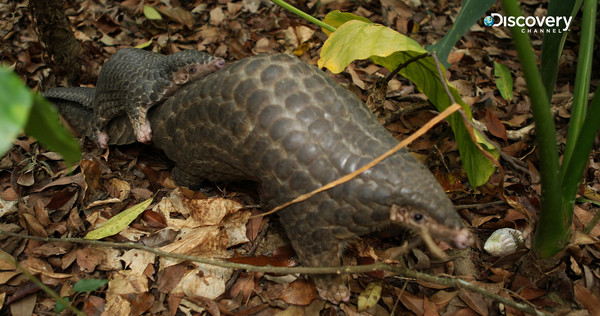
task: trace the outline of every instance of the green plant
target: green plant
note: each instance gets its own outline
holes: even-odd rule
[[[79,160],[80,152],[78,141],[59,123],[58,111],[41,96],[33,92],[25,86],[14,72],[4,67],[0,67],[0,110],[0,156],[4,155],[12,145],[12,141],[23,131],[27,134],[34,137],[41,143],[50,149],[59,152],[68,163],[73,163]]]
[[[574,97],[567,141],[562,166],[559,162],[558,149],[556,143],[556,134],[553,117],[550,108],[549,92],[553,87],[544,86],[529,37],[517,26],[510,28],[528,87],[535,124],[536,138],[539,148],[541,181],[542,185],[542,200],[539,218],[533,241],[533,250],[540,258],[547,258],[561,251],[568,243],[571,233],[571,226],[576,193],[595,138],[600,126],[600,94],[596,94],[588,106],[587,96],[589,90],[597,4],[596,0],[584,0],[580,46],[574,93]],[[516,0],[502,0],[502,6],[509,16],[520,16],[522,13]],[[543,67],[558,67],[558,58],[554,58],[556,63],[547,62]],[[554,45],[555,49],[562,51],[562,45]]]

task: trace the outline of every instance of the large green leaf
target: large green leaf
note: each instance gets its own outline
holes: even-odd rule
[[[334,73],[339,73],[345,69],[349,63],[357,59],[366,59],[372,56],[380,56],[384,57],[389,56],[397,52],[405,52],[407,57],[405,61],[413,57],[428,53],[416,41],[393,30],[378,24],[356,20],[350,20],[337,28],[336,32],[332,33],[323,46],[318,64],[320,68],[325,67],[329,69]],[[336,15],[330,12],[324,21],[331,21],[327,17]]]
[[[34,137],[42,144],[51,150],[59,152],[67,163],[73,163],[79,160],[81,153],[78,141],[61,125],[56,108],[40,95],[35,94],[33,105],[25,130],[27,134]]]
[[[335,28],[337,28],[347,22],[353,20],[357,20],[362,21],[368,23],[372,22],[368,19],[351,13],[345,12],[341,12],[338,10],[334,10],[324,18],[323,22]],[[329,36],[332,32],[326,29],[321,29]]]
[[[4,67],[0,67],[0,156],[3,156],[12,145],[13,140],[21,133],[28,119],[32,103],[32,95],[17,75],[12,71]]]
[[[427,47],[427,51],[435,51],[440,61],[445,67],[449,66],[447,59],[451,50],[465,33],[475,24],[496,1],[497,0],[463,0],[462,7],[451,28],[440,41]]]
[[[392,71],[401,64],[427,52],[417,42],[389,28],[376,24],[355,20],[342,24],[328,39],[323,45],[319,67],[326,67],[335,73],[341,72],[351,61],[359,59],[370,59]],[[496,168],[478,149],[476,145],[472,140],[459,114],[454,114],[448,118],[459,147],[459,151],[463,161],[463,166],[467,173],[472,186],[477,187],[485,183]],[[440,112],[452,104],[449,96],[448,96],[440,79],[433,58],[427,57],[411,63],[403,69],[399,73],[414,83],[420,91],[424,93]],[[448,83],[450,92],[457,103],[461,104],[469,117],[471,115],[469,107],[462,100],[457,90]],[[486,148],[492,148],[491,144],[485,144],[485,140],[478,140]],[[491,154],[498,158],[498,151],[491,149]]]

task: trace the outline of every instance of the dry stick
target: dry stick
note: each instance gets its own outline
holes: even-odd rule
[[[280,205],[269,211],[253,217],[270,215],[288,206],[304,201],[317,194],[349,181],[365,171],[371,168],[377,164],[398,151],[425,133],[435,125],[447,117],[461,108],[461,105],[457,104],[453,104],[445,110],[429,121],[414,133],[402,141],[397,145],[383,154],[357,170],[310,192],[299,196],[293,200]]]
[[[42,237],[32,236],[8,232],[0,230],[0,234],[6,235],[19,238],[45,242],[54,242],[83,244],[101,247],[124,249],[137,249],[149,252],[159,256],[201,263],[225,268],[238,269],[244,269],[251,272],[263,272],[283,274],[299,273],[310,274],[339,274],[364,273],[378,271],[387,271],[399,274],[403,277],[415,281],[423,281],[458,288],[466,289],[470,291],[475,292],[511,307],[524,312],[536,315],[550,315],[540,311],[536,310],[535,307],[525,303],[520,303],[491,292],[482,288],[460,279],[455,279],[444,277],[439,277],[415,271],[405,267],[395,266],[384,263],[378,263],[366,265],[352,266],[320,267],[289,267],[257,266],[206,259],[194,256],[184,255],[165,252],[154,248],[132,243],[125,243],[107,242],[92,240],[88,240],[77,238],[62,238]]]

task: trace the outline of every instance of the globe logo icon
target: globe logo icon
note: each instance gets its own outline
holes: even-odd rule
[[[484,25],[488,26],[492,26],[494,24],[494,20],[492,16],[488,16],[484,18]]]

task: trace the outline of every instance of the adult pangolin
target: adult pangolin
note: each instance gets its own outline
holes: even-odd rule
[[[147,111],[166,97],[170,96],[183,85],[221,69],[225,64],[224,59],[216,58],[206,53],[193,50],[185,50],[167,56],[149,51],[135,48],[125,48],[119,50],[108,59],[101,69],[97,83],[96,88],[91,95],[83,88],[76,91],[71,88],[59,88],[50,90],[43,95],[47,97],[73,101],[88,105],[93,109],[94,115],[92,122],[92,137],[100,147],[107,148],[109,137],[104,129],[107,123],[116,116],[126,114],[134,128],[137,140],[146,143],[152,141],[152,130],[147,118]]]
[[[358,169],[397,144],[397,140],[386,131],[358,98],[317,69],[292,56],[283,54],[264,54],[243,59],[184,87],[163,103],[150,111],[149,117],[154,133],[154,145],[162,149],[176,164],[172,174],[178,183],[189,186],[205,179],[213,181],[250,180],[258,182],[266,210],[279,205]],[[350,181],[279,211],[280,220],[301,262],[308,266],[338,266],[343,247],[358,236],[397,224],[416,229],[426,229],[434,236],[458,248],[467,248],[472,242],[472,236],[462,223],[450,200],[428,170],[403,149]],[[317,275],[313,277],[321,296],[333,302],[347,301],[350,293],[339,275]],[[89,110],[68,102],[57,102],[63,114],[78,129],[85,130],[85,120],[91,117]],[[121,116],[109,123],[108,132],[115,143],[122,144],[136,141],[131,128]]]

